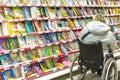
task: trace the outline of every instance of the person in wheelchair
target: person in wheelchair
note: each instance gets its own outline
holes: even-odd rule
[[[98,15],[93,16],[93,21],[90,22],[80,31],[80,33],[79,33],[79,40],[80,40],[80,43],[85,43],[81,45],[84,46],[84,44],[93,44],[98,42],[101,42],[102,52],[103,54],[99,54],[103,56],[103,58],[100,58],[100,59],[104,59],[105,56],[114,50],[116,50],[118,47],[117,43],[116,42],[115,36],[113,35],[113,33],[111,32],[110,27],[105,23],[105,17],[99,14]],[[89,55],[88,54],[87,55],[83,55],[83,56],[88,56],[88,58],[91,58],[91,60],[94,60],[92,58],[94,58],[96,61],[95,61],[95,64],[98,64],[99,65],[99,62],[101,62],[101,61],[103,62],[104,60],[102,60],[100,61],[100,60],[98,60],[99,57],[98,58],[94,58],[96,56],[92,57],[93,55],[88,52],[87,52],[84,50],[86,53],[89,53]],[[103,73],[101,72],[102,70],[101,69],[98,69],[98,71],[97,71],[100,76]],[[93,67],[93,70],[90,71],[95,72],[95,70],[94,69],[96,69],[97,70],[97,68],[95,68],[95,66],[91,66],[91,67]],[[88,61],[88,63],[92,63],[92,62],[90,62],[90,60]],[[85,49],[89,51],[91,50]],[[89,47],[86,47],[86,48],[89,48]],[[81,56],[78,56],[81,57]],[[85,59],[83,58],[83,59]],[[87,62],[87,60],[86,61]],[[97,62],[98,61],[98,63]],[[90,64],[89,65],[90,66]],[[91,46],[90,47],[91,47]],[[80,49],[81,49],[81,48]],[[92,49],[92,48],[91,49]],[[81,51],[81,50],[80,50]],[[96,54],[97,55],[97,54]],[[83,60],[84,61],[84,60]],[[82,61],[81,61],[82,62]],[[101,63],[102,64],[102,63]]]
[[[85,26],[79,34],[81,34],[79,36],[79,40],[82,42],[87,44],[96,42],[97,41],[101,41],[102,43],[103,50],[103,54],[104,56],[108,53],[110,52],[108,51],[112,51],[118,48],[115,37],[114,36],[110,29],[110,28],[105,22],[105,17],[99,14],[94,16],[93,17],[93,21],[90,22],[86,25],[88,26]]]

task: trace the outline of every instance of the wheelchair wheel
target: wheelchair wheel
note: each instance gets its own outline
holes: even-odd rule
[[[78,66],[79,76],[77,78],[79,79],[74,79],[73,77],[73,73],[74,71],[73,70],[74,64],[77,60],[78,62],[78,55],[73,61],[70,68],[70,79],[73,80],[84,80],[84,78],[88,69],[87,68],[83,68],[83,70],[80,70],[79,64]],[[82,72],[81,73],[81,71],[82,71]]]
[[[104,65],[104,68],[103,68],[101,80],[118,80],[118,76],[117,65],[114,59],[113,58],[109,58],[111,59],[108,59]]]

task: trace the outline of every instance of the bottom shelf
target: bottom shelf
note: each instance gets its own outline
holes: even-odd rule
[[[35,80],[48,80],[61,76],[69,73],[70,72],[70,68],[68,66],[68,68],[58,71],[48,75],[38,78],[34,79]],[[74,66],[73,70],[76,71],[78,68],[78,66]]]

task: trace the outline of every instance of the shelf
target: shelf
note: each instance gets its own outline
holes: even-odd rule
[[[34,32],[23,34],[14,35],[10,35],[0,36],[0,39],[4,38],[17,37],[24,36],[37,35],[49,33],[61,32],[66,31],[75,30],[73,31],[78,30],[82,30],[82,27],[78,28],[73,28],[69,29],[71,28],[67,28],[56,30],[52,30],[39,32]]]
[[[55,78],[69,73],[70,71],[70,67],[69,69],[70,65],[67,66],[63,66],[62,68],[58,68],[54,69],[42,74],[43,75],[37,75],[36,73],[36,79],[35,79],[35,74],[32,78],[32,75],[29,79],[29,77],[25,79],[28,79],[29,80],[30,78],[35,80],[49,80]],[[79,68],[78,67],[76,62],[75,65],[73,69],[73,71],[75,71]],[[25,80],[24,78],[23,80]],[[48,74],[50,75],[47,75]],[[34,77],[34,78],[33,78],[33,77]]]
[[[58,55],[54,55],[49,57],[43,57],[36,60],[29,60],[27,61],[14,64],[2,66],[0,68],[0,72],[6,70],[10,69],[11,68],[19,67],[27,65],[35,64],[35,63],[48,60],[57,58],[58,57],[62,55],[62,56],[66,56],[63,54],[59,54],[61,55],[56,56]],[[73,54],[80,51],[81,50],[74,50],[69,52],[68,51],[67,55],[72,54]]]
[[[23,6],[30,7],[36,6],[39,7],[103,7],[107,8],[112,7],[113,8],[120,7],[119,5],[71,5],[65,4],[67,5],[63,5],[59,4],[61,5],[51,4],[0,4],[1,7],[17,7],[15,6],[21,7],[25,7]]]

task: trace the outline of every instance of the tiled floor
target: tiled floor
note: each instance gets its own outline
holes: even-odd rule
[[[90,72],[88,72],[85,78],[85,80],[101,80],[100,77],[99,75],[98,77],[98,75],[94,73],[94,74]],[[65,75],[51,80],[70,80],[69,75],[68,73],[67,75]],[[78,78],[79,76],[78,72],[73,73],[75,74],[74,79],[75,80],[77,80],[77,76]]]

